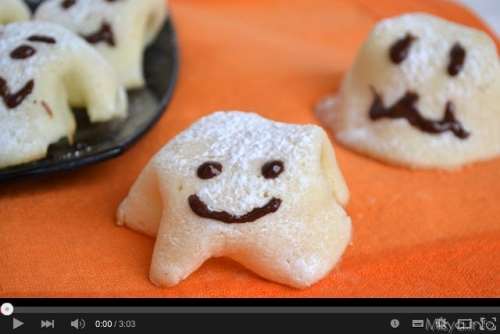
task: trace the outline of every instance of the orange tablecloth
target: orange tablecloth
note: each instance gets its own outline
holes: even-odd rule
[[[334,0],[299,1],[171,0],[171,10],[178,31],[182,58],[180,77],[175,95],[167,113],[156,127],[132,149],[120,158],[77,171],[0,184],[0,296],[320,296],[500,296],[500,159],[474,165],[457,172],[413,171],[385,165],[349,151],[336,143],[338,158],[351,190],[352,198],[347,209],[353,220],[354,237],[341,262],[326,279],[309,289],[296,290],[263,280],[229,259],[212,259],[176,288],[158,289],[147,280],[154,240],[114,225],[115,210],[142,168],[153,154],[177,133],[201,116],[220,109],[237,109],[253,111],[277,120],[302,123],[317,122],[311,109],[318,99],[336,90],[343,75],[352,62],[358,48],[375,22],[381,18],[409,11],[424,11],[478,27],[485,26],[467,10],[442,0]]]

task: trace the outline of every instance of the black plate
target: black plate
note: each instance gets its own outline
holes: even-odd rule
[[[2,169],[0,169],[0,181],[6,180],[22,176],[37,175],[60,171],[71,170],[112,158],[122,154],[152,127],[164,113],[172,95],[178,74],[178,52],[176,35],[170,18],[165,24],[155,41],[148,47],[145,53],[145,71],[146,87],[142,89],[128,92],[129,101],[128,116],[125,120],[118,120],[102,123],[90,123],[84,110],[74,110],[77,121],[77,128],[74,145],[70,145],[66,139],[50,146],[47,157],[33,162]],[[27,1],[32,9],[42,1]]]

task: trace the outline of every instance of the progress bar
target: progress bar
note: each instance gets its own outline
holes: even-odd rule
[[[500,307],[285,307],[268,307],[264,306],[250,307],[219,307],[215,306],[199,307],[192,307],[187,307],[20,307],[16,308],[16,314],[72,314],[76,313],[95,314],[109,313],[132,314],[161,314],[165,313],[174,314],[250,314],[254,313],[279,314],[354,314],[388,314],[397,313],[401,314],[422,313],[443,313],[447,314],[454,313],[496,313],[500,314]]]

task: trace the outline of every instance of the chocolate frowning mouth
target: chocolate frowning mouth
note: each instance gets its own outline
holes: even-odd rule
[[[424,117],[416,106],[420,95],[408,90],[404,96],[389,107],[385,107],[381,97],[372,86],[374,95],[374,99],[369,112],[370,119],[375,121],[383,118],[396,119],[404,118],[408,121],[410,125],[424,132],[431,134],[439,134],[450,131],[458,138],[463,140],[468,138],[470,134],[455,117],[453,102],[447,102],[444,115],[441,120],[431,120]]]
[[[81,35],[85,40],[91,44],[95,44],[104,43],[111,47],[115,47],[116,43],[114,34],[113,29],[108,22],[102,22],[102,23],[99,29],[92,33],[87,35]]]
[[[237,224],[253,222],[268,214],[276,212],[279,208],[283,200],[274,197],[265,205],[259,208],[255,208],[251,211],[243,215],[239,216],[233,215],[225,211],[211,211],[208,207],[197,195],[190,195],[188,200],[191,210],[197,215],[204,218],[215,220],[229,224]]]

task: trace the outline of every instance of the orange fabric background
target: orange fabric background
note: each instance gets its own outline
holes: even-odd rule
[[[153,154],[178,132],[202,116],[216,110],[240,109],[257,112],[273,119],[296,123],[317,122],[311,109],[317,100],[335,90],[368,32],[378,19],[410,11],[425,11],[477,27],[484,27],[478,19],[463,8],[441,0],[334,0],[299,1],[171,0],[171,10],[178,32],[181,51],[181,71],[175,95],[168,111],[157,126],[131,150],[117,159],[72,172],[0,184],[0,296],[327,296],[500,296],[500,159],[474,165],[457,172],[413,171],[385,165],[349,151],[336,143],[338,158],[351,190],[352,197],[347,209],[353,220],[354,237],[341,262],[330,275],[310,289],[296,290],[263,280],[234,262],[226,259],[212,259],[185,281],[172,289],[157,289],[147,279],[154,240],[114,225],[115,210],[142,168]]]

